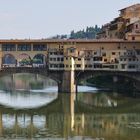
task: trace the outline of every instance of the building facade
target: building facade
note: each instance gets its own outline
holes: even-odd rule
[[[45,67],[49,70],[56,70],[60,71],[61,70],[70,71],[78,70],[82,71],[87,70],[100,70],[123,71],[140,71],[140,41],[113,40],[0,40],[0,69],[11,67]]]
[[[112,21],[111,22],[106,24],[102,27],[102,30],[99,34],[98,32],[97,38],[100,39],[117,39],[134,40],[140,40],[140,4],[136,4],[122,9],[118,11],[120,11],[120,15]]]

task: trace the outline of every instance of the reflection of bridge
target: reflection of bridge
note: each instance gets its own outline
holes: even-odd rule
[[[65,138],[73,136],[85,136],[99,137],[101,136],[105,138],[111,137],[108,140],[114,139],[114,137],[118,138],[118,132],[123,138],[128,136],[129,132],[126,127],[132,120],[139,121],[139,116],[136,109],[136,114],[133,112],[135,114],[126,113],[133,111],[133,105],[132,108],[126,107],[116,108],[118,107],[107,108],[109,107],[101,107],[97,109],[95,107],[91,108],[91,107],[83,103],[83,104],[76,99],[75,94],[67,95],[69,94],[60,94],[58,98],[47,106],[36,109],[30,110],[16,110],[8,108],[0,107],[0,137],[6,137],[7,135],[11,138],[25,137],[30,138],[39,138],[54,137]],[[135,129],[135,133],[139,136],[139,134]],[[139,105],[136,102],[132,104]],[[106,99],[108,97],[105,97],[105,101]],[[111,133],[111,131],[116,133]],[[111,110],[111,112],[107,113]],[[114,109],[114,113],[112,112]],[[119,114],[115,113],[118,112]],[[129,110],[126,109],[129,108]]]
[[[59,92],[76,92],[76,87],[79,80],[82,80],[82,78],[94,76],[98,75],[100,73],[107,74],[111,73],[114,77],[114,75],[121,75],[132,79],[136,82],[135,86],[139,85],[140,78],[139,74],[140,70],[140,51],[139,47],[140,45],[140,41],[134,41],[112,40],[0,40],[0,64],[1,74],[8,73],[26,72],[37,73],[48,76],[57,81],[58,85]]]

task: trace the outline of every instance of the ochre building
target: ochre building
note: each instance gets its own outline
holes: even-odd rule
[[[120,10],[119,9],[120,15],[113,20],[109,23],[105,24],[102,28],[101,32],[99,34],[98,32],[97,38],[100,39],[117,39],[134,40],[140,40],[140,4],[138,3],[139,4],[132,5],[128,7],[124,8]]]
[[[65,70],[65,71],[74,70],[94,70],[129,71],[140,71],[140,41],[132,40],[134,41],[118,40],[81,40],[53,40],[0,40],[0,69],[11,67],[45,67],[49,70],[56,70],[60,71]]]

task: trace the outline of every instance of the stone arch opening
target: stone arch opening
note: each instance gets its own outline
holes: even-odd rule
[[[78,74],[77,79],[78,81],[85,80],[96,77],[107,76],[117,77],[118,76],[133,80],[134,81],[138,81],[137,77],[138,79],[138,77],[134,75],[132,74],[134,73],[120,72],[111,72],[103,71],[105,72],[100,72],[96,71],[98,72],[94,71],[96,72],[82,72],[79,74],[78,72],[77,76]]]
[[[12,54],[5,54],[3,58],[2,59],[2,66],[5,67],[15,67],[17,62],[15,58]]]
[[[95,73],[91,72],[87,72],[89,73],[82,73],[78,76],[77,81],[77,83],[84,84],[82,83],[86,84],[88,79],[92,79],[92,85],[99,87],[104,87],[104,85],[106,85],[110,83],[110,88],[114,89],[113,88],[113,84],[114,86],[115,88],[115,84],[118,85],[120,91],[121,89],[123,90],[125,89],[129,91],[130,90],[136,89],[135,88],[135,84],[140,80],[138,80],[136,75],[135,77],[132,73],[116,72],[93,72]],[[100,81],[97,81],[97,79],[98,77],[99,78],[98,80]],[[96,82],[94,81],[95,79],[96,81]],[[121,87],[122,85],[122,89]]]
[[[17,59],[17,66],[20,67],[32,67],[32,62],[31,58],[28,54],[22,53],[24,54],[20,54]]]
[[[33,58],[32,63],[34,68],[35,67],[45,67],[46,65],[46,59],[47,59],[45,55],[43,54],[36,54]]]
[[[24,68],[23,66],[23,68],[19,70],[19,68],[17,71],[12,68],[12,72],[11,70],[6,72],[7,71],[3,71],[3,74],[0,75],[0,79],[3,79],[3,81],[7,83],[8,84],[2,84],[7,88],[5,89],[10,90],[14,89],[15,86],[19,88],[20,89],[24,89],[25,86],[27,88],[25,89],[30,89],[34,90],[37,87],[39,90],[44,89],[44,91],[46,90],[48,92],[58,92],[59,86],[60,81],[59,76],[58,74],[49,74],[49,75],[42,72],[42,69],[41,71],[35,70],[31,71],[31,68]],[[4,76],[5,77],[5,81],[4,78]],[[17,81],[14,80],[17,79]],[[42,88],[43,87],[45,88]]]
[[[3,90],[0,95],[6,97],[11,97],[12,100],[6,101],[7,102],[6,106],[14,108],[18,108],[21,107],[21,109],[36,107],[39,107],[44,106],[52,102],[56,99],[58,95],[57,90],[57,82],[52,79],[47,77],[40,74],[22,73],[16,73],[12,74],[10,73],[8,74],[2,75],[0,76],[1,84],[0,90]],[[1,99],[0,101],[3,106],[4,104],[6,102]],[[32,105],[30,104],[32,99],[32,101],[36,100],[36,102],[32,103]],[[16,97],[16,94],[19,98],[18,99],[13,97]],[[21,102],[20,102],[22,99],[22,105]],[[11,94],[12,93],[14,94]],[[14,101],[16,102],[13,102]]]

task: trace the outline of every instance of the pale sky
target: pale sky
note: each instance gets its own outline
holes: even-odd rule
[[[100,26],[110,21],[114,18],[118,16],[119,14],[118,10],[131,5],[133,4],[140,3],[140,0],[0,0],[0,39],[23,39],[27,38],[38,39],[45,38],[53,36],[57,34],[69,34],[71,30],[73,30],[77,31],[87,27],[88,26],[93,26],[96,24]]]

